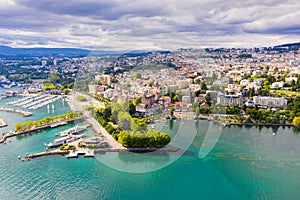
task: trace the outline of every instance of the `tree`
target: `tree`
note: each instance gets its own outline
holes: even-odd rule
[[[50,82],[54,84],[56,83],[60,83],[61,79],[61,77],[57,74],[50,74]]]
[[[207,93],[206,98],[205,96],[207,104],[210,105],[211,105],[211,99],[212,101],[210,93]]]
[[[118,115],[118,124],[120,129],[123,130],[131,130],[132,117],[131,117],[129,113],[125,112],[121,111],[123,112],[119,112]]]
[[[207,90],[207,85],[203,82],[200,83],[201,90]]]
[[[134,79],[141,79],[142,77],[142,76],[140,72],[136,72],[134,75]]]
[[[300,117],[294,117],[293,122],[293,123],[295,127],[300,128]]]
[[[195,112],[196,117],[198,117],[200,113],[200,109],[199,106],[197,106]]]
[[[134,115],[134,114],[136,111],[136,106],[130,101],[128,104],[128,111],[130,115]]]
[[[133,103],[134,103],[135,106],[140,103],[141,103],[141,97],[136,97],[138,98],[135,98]]]
[[[174,99],[175,94],[172,92],[174,91],[170,91],[169,96],[172,102],[173,97]]]
[[[247,107],[244,103],[242,106],[242,110],[245,111],[246,111]]]
[[[174,102],[178,101],[178,100],[181,101],[182,99],[182,97],[183,95],[181,90],[177,90],[176,93],[176,95],[174,98]],[[178,97],[177,98],[177,101],[176,99],[175,97]]]
[[[174,113],[174,108],[172,106],[170,109],[170,113],[171,119],[173,117]]]
[[[114,118],[115,122],[118,122],[118,116],[119,112],[124,111],[125,111],[123,106],[116,102],[112,102],[111,105],[111,113]]]
[[[197,97],[201,94],[201,90],[198,90],[194,92],[196,97]]]
[[[71,90],[67,88],[66,88],[63,90],[64,94],[69,94]]]
[[[143,131],[147,130],[147,125],[144,121],[140,120],[137,118],[133,118],[131,126],[131,129],[134,131]]]

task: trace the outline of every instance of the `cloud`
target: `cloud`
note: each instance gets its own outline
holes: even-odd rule
[[[189,39],[197,43],[195,46],[219,46],[246,47],[254,44],[269,45],[274,43],[274,37],[278,43],[287,42],[295,42],[300,40],[300,6],[297,0],[264,0],[239,1],[233,0],[203,0],[199,1],[189,0],[184,1],[178,0],[151,1],[119,0],[114,1],[108,0],[88,0],[84,1],[74,0],[63,1],[59,0],[45,0],[41,1],[25,0],[0,0],[0,43],[5,44],[11,44],[15,46],[39,46],[79,47],[92,48],[96,46],[103,47],[109,47],[113,49],[146,46],[153,48],[154,46],[161,47],[193,46]]]

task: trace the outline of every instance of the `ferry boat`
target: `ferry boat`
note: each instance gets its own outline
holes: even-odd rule
[[[71,135],[57,139],[52,142],[50,142],[47,146],[51,148],[56,147],[57,147],[66,143],[72,142],[77,140],[83,137],[86,134],[83,134],[79,135]]]
[[[82,132],[88,128],[88,126],[77,126],[79,125],[76,126],[61,132],[57,133],[56,136],[60,136],[63,137],[67,136],[71,134],[76,134]]]

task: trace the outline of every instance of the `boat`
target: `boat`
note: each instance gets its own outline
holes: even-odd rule
[[[54,104],[52,104],[52,110],[54,110]]]
[[[67,136],[71,134],[76,134],[82,132],[88,128],[88,126],[77,126],[79,125],[76,126],[61,132],[57,133],[56,136],[60,136],[63,137]]]
[[[76,137],[72,136],[65,136],[67,137],[63,137],[55,140],[49,143],[47,146],[51,148],[56,147],[57,147],[66,143],[71,142],[76,140]]]
[[[70,135],[65,137],[59,138],[55,140],[54,141],[49,143],[47,146],[51,148],[56,147],[57,147],[66,143],[72,142],[77,140],[83,137],[86,134],[83,134],[79,135]]]

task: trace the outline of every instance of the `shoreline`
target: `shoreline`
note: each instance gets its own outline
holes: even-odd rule
[[[213,117],[207,116],[202,115],[197,118],[200,120],[212,121],[218,124],[223,126],[224,128],[228,126],[230,126],[228,127],[236,125],[239,126],[237,125],[244,126],[281,126],[296,127],[291,123],[278,124],[268,123],[251,123],[239,122],[241,123],[237,122],[224,122],[211,118]]]

